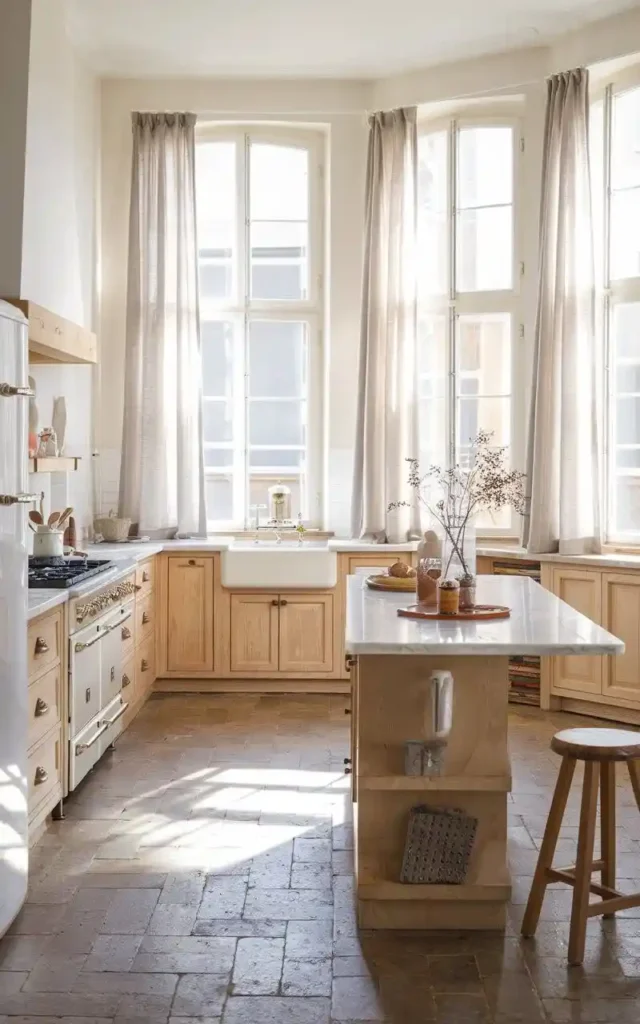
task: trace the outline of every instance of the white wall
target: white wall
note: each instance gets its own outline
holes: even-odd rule
[[[95,329],[97,262],[96,216],[100,109],[98,82],[76,55],[65,33],[64,0],[32,0],[32,7],[24,189],[24,210],[20,294],[89,329]],[[54,506],[72,504],[80,524],[89,525],[92,511],[92,398],[94,370],[89,366],[33,366],[30,371],[35,380],[41,427],[50,424],[53,396],[66,396],[68,413],[66,452],[83,458],[78,473],[32,478],[32,489],[44,489]]]
[[[326,415],[328,482],[326,500],[328,523],[333,530],[346,532],[349,524],[360,304],[364,192],[367,134],[365,110],[370,106],[370,87],[358,82],[169,80],[114,80],[102,82],[102,264],[100,332],[102,337],[101,400],[98,435],[102,503],[104,510],[116,506],[122,429],[128,225],[131,161],[131,110],[187,110],[197,112],[203,120],[290,121],[327,126],[330,145],[330,220],[328,229],[331,282],[328,323],[325,332],[328,360],[328,405]]]

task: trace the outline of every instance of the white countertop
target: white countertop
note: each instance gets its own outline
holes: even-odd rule
[[[545,563],[552,563],[573,564],[577,566],[608,568],[629,568],[636,569],[640,568],[640,555],[614,552],[609,552],[602,554],[571,555],[555,553],[529,553],[521,547],[497,546],[491,546],[487,544],[479,544],[476,551],[477,557],[489,557],[494,559],[517,560],[524,560]]]
[[[27,617],[29,621],[52,610],[59,605],[66,603],[69,595],[67,590],[35,589],[29,589],[28,594]]]
[[[504,656],[523,654],[618,654],[624,651],[623,642],[526,577],[478,576],[477,603],[506,605],[511,608],[511,618],[480,623],[463,621],[417,621],[399,617],[396,609],[414,604],[412,594],[387,594],[367,589],[365,576],[349,576],[347,591],[346,652],[352,654],[428,654]]]

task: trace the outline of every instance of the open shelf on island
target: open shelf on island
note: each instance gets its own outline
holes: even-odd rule
[[[412,791],[501,792],[510,792],[512,779],[509,775],[491,776],[454,775],[444,776],[415,776],[395,775],[373,776],[360,776],[358,784],[361,791]]]
[[[29,472],[36,473],[69,472],[78,470],[80,457],[62,457],[55,457],[29,458]]]
[[[390,900],[397,901],[423,899],[431,901],[457,901],[464,899],[473,902],[503,900],[508,900],[511,895],[511,884],[507,880],[500,882],[487,884],[433,885],[412,884],[388,881],[379,881],[358,885],[358,895],[360,899]]]

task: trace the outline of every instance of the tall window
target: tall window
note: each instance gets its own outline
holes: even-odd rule
[[[419,139],[419,352],[421,463],[468,464],[470,442],[480,428],[492,431],[496,445],[512,445],[512,354],[514,337],[520,335],[516,318],[520,268],[516,265],[514,202],[515,156],[517,149],[517,132],[514,123],[494,120],[482,123],[452,122],[423,132]],[[503,532],[511,527],[511,515],[508,509],[500,517],[478,524],[485,529]]]
[[[207,516],[210,528],[240,527],[252,520],[251,507],[267,504],[268,487],[280,481],[292,489],[292,514],[302,513],[304,520],[316,523],[320,518],[321,406],[322,362],[320,352],[322,253],[321,138],[313,133],[218,128],[201,131],[197,147],[196,174],[200,284],[204,438]]]
[[[640,543],[640,88],[620,89],[610,85],[593,109],[592,140],[592,170],[596,193],[594,206],[596,213],[596,252],[602,289],[602,332],[604,341],[605,451],[606,538],[610,541]]]

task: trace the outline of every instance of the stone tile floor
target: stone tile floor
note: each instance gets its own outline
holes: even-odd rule
[[[233,696],[162,696],[152,701],[68,804],[66,821],[54,823],[33,851],[29,901],[0,947],[0,1022],[88,1024],[341,1024],[376,1021],[397,1024],[486,1022],[532,1024],[539,1021],[631,1024],[640,1021],[640,909],[621,913],[613,921],[591,920],[584,968],[565,965],[571,892],[556,886],[547,895],[536,941],[523,941],[517,936],[558,767],[548,743],[554,730],[581,720],[513,707],[510,722],[514,785],[510,801],[510,849],[514,891],[507,933],[358,933],[352,906],[350,799],[342,761],[348,750],[348,725],[342,697]],[[640,818],[629,787],[619,776],[618,864],[621,888],[640,888]],[[558,854],[565,864],[574,858],[580,793],[575,783]]]

